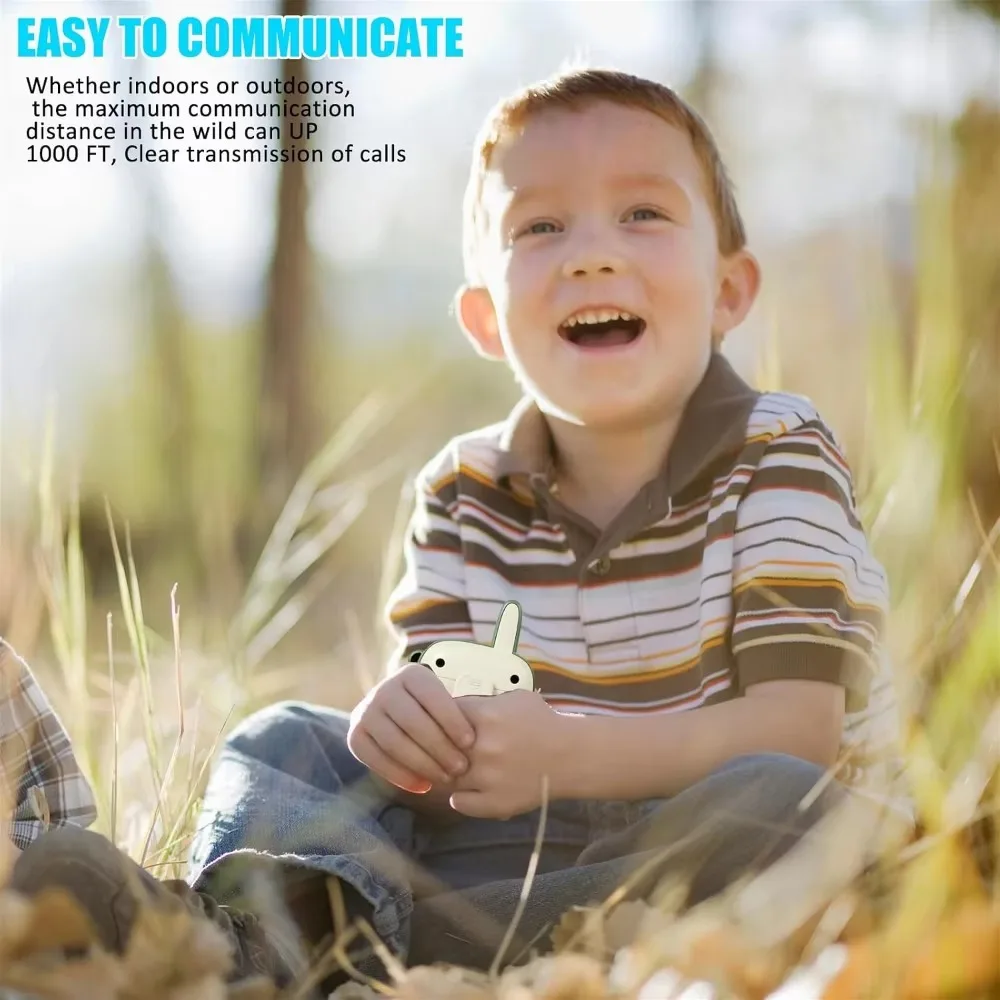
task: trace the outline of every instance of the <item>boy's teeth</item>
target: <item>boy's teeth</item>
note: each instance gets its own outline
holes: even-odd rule
[[[582,324],[594,324],[612,321],[617,319],[628,320],[637,319],[631,314],[621,310],[604,309],[600,310],[590,310],[578,313],[570,317],[566,322],[567,327]]]

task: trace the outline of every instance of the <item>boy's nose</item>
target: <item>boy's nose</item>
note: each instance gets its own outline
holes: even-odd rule
[[[625,269],[626,263],[624,257],[611,239],[590,237],[575,240],[563,264],[563,276],[568,277],[578,277],[594,275],[599,273],[610,274],[619,273]]]

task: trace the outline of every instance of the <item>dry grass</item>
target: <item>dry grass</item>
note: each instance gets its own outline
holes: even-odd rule
[[[865,519],[895,588],[889,643],[904,715],[902,746],[921,823],[920,839],[905,836],[859,799],[832,815],[774,868],[693,910],[678,912],[676,884],[667,884],[646,904],[609,900],[604,907],[568,913],[555,932],[556,952],[518,967],[483,975],[455,968],[402,969],[385,956],[391,982],[344,986],[338,997],[394,996],[408,1000],[583,1000],[616,997],[650,1000],[723,996],[780,1000],[859,1000],[862,996],[916,999],[1000,996],[1000,523],[988,526],[970,505],[955,454],[964,429],[961,389],[969,347],[957,316],[946,204],[931,199],[920,274],[920,313],[913,364],[905,361],[899,335],[884,316],[873,316],[865,391],[844,401],[845,412],[866,409],[864,452],[856,453]],[[261,675],[256,666],[297,621],[324,582],[323,559],[354,520],[386,467],[362,479],[337,481],[342,462],[368,443],[387,412],[376,404],[362,409],[307,471],[277,524],[232,626],[226,655],[206,653],[185,636],[176,594],[170,594],[172,635],[158,638],[147,628],[130,543],[113,524],[122,611],[107,620],[107,665],[97,668],[86,633],[82,565],[73,507],[64,515],[42,481],[39,562],[65,694],[73,700],[73,734],[100,797],[102,831],[160,875],[180,875],[207,766],[224,728],[263,701],[284,694],[297,680]],[[41,998],[181,1000],[273,996],[267,983],[225,988],[226,952],[212,929],[181,916],[147,912],[122,960],[98,952],[70,964],[52,957],[55,948],[92,940],[85,921],[67,900],[47,896],[32,904],[0,891],[0,987]],[[348,928],[332,954],[346,960],[347,938],[371,937],[370,929]]]

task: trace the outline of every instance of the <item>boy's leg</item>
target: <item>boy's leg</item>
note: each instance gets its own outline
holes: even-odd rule
[[[784,854],[843,794],[841,787],[831,783],[806,811],[799,806],[825,774],[819,767],[790,756],[767,754],[736,758],[698,783],[670,799],[644,803],[593,803],[592,844],[583,851],[571,868],[536,875],[515,938],[504,959],[508,962],[529,947],[543,950],[548,932],[571,907],[600,904],[643,866],[647,867],[625,898],[643,898],[665,876],[675,871],[690,877],[689,906],[705,900],[750,871],[761,870]],[[418,902],[414,912],[410,963],[444,961],[487,969],[517,908],[524,881],[511,878]]]
[[[411,902],[408,888],[415,833],[413,812],[394,800],[391,790],[372,775],[347,749],[349,718],[345,713],[296,702],[284,702],[255,713],[232,732],[211,772],[192,847],[189,880],[193,888],[235,908],[258,913],[265,922],[286,924],[288,932],[305,931],[308,945],[327,932],[329,908],[326,876],[334,876],[340,881],[350,917],[363,915],[393,949],[403,944]]]
[[[195,889],[227,905],[256,914],[275,935],[285,934],[302,932],[307,945],[317,946],[333,932],[328,880],[334,876],[345,898],[348,919],[364,917],[393,954],[406,959],[414,899],[497,880],[523,878],[532,854],[539,820],[537,812],[505,822],[476,820],[452,813],[444,817],[419,815],[400,795],[372,775],[347,749],[348,717],[342,713],[297,703],[284,703],[256,714],[239,726],[227,740],[210,778],[192,852],[190,882]],[[539,869],[544,872],[569,867],[592,838],[585,808],[573,803],[555,803],[550,811]],[[357,966],[376,977],[385,971],[371,955]],[[477,917],[459,907],[459,920]]]
[[[517,905],[536,833],[537,813],[503,823],[456,818],[445,824],[423,819],[393,800],[346,748],[347,718],[339,713],[287,703],[253,716],[230,737],[209,786],[193,858],[193,884],[224,902],[267,913],[283,891],[298,927],[312,927],[314,942],[330,924],[323,874],[337,876],[349,899],[348,916],[364,916],[392,951],[414,963],[449,961],[465,964],[489,964]],[[692,872],[691,903],[712,894],[754,865],[762,866],[783,854],[838,796],[834,785],[806,812],[798,805],[823,776],[822,769],[786,755],[739,758],[668,801],[628,805],[552,803],[543,864],[539,867],[518,938],[527,943],[573,906],[602,902],[636,867],[668,846],[673,849],[632,893],[640,896],[669,870]],[[259,892],[254,900],[254,876],[280,874],[281,891]],[[414,884],[427,884],[428,876],[453,889],[433,894],[422,888],[414,910]],[[376,963],[364,970],[381,974]]]

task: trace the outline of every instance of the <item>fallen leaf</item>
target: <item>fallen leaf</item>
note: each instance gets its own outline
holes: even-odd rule
[[[607,949],[603,926],[604,918],[597,907],[573,907],[566,911],[550,933],[550,943],[554,952],[559,953],[570,951],[594,954],[604,954]]]
[[[605,965],[593,957],[581,954],[565,953],[540,960],[532,968],[529,982],[536,1000],[606,1000],[609,995]]]
[[[20,945],[27,934],[31,923],[31,903],[20,894],[7,890],[0,892],[0,960],[8,959]]]
[[[272,980],[262,976],[258,976],[238,983],[230,984],[226,996],[227,1000],[279,1000],[279,990]]]
[[[92,922],[75,900],[64,891],[54,888],[45,888],[29,901],[27,928],[22,926],[19,941],[5,952],[12,962],[33,954],[52,952],[64,952],[68,950],[87,952],[98,943],[98,936]]]
[[[402,1000],[494,1000],[496,994],[487,976],[457,967],[433,966],[420,966],[407,971],[404,981],[398,985],[395,996]]]
[[[44,963],[34,960],[17,963],[5,968],[0,975],[0,986],[11,988],[24,994],[32,1000],[117,1000],[126,978],[119,962],[112,956],[103,952],[95,952],[83,960]]]
[[[338,986],[330,995],[328,1000],[383,1000],[383,995],[379,993],[367,985],[353,981],[349,981]]]
[[[907,1000],[933,1000],[950,995],[972,995],[1000,985],[1000,911],[996,904],[976,901],[965,905],[942,921],[922,947],[916,950],[900,971],[898,996]],[[881,939],[870,937],[848,945],[846,963],[824,993],[823,1000],[856,1000],[870,995],[877,985],[880,972]]]

